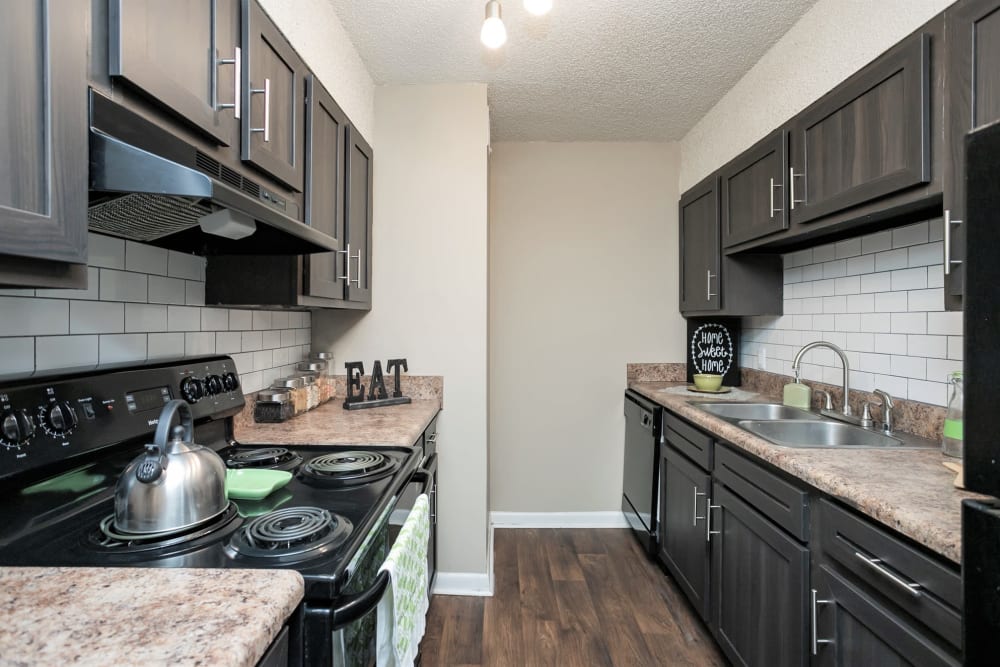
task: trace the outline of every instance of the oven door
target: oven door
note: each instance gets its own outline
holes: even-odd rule
[[[411,480],[404,488],[395,509],[390,518],[389,532],[390,536],[390,543],[394,543],[395,539],[412,510],[418,496],[424,493],[428,494],[430,515],[430,525],[428,549],[428,592],[432,592],[436,573],[436,534],[437,512],[437,454],[435,453],[425,459],[420,469],[416,471]]]
[[[431,513],[431,532],[429,547],[434,545],[434,524],[436,520],[434,485],[436,478],[436,454],[425,461],[426,465],[414,472],[409,481],[382,514],[349,568],[350,574],[343,597],[336,601],[337,606],[333,611],[332,664],[337,667],[369,667],[376,662],[377,617],[376,608],[390,582],[388,572],[378,572],[419,495],[426,492],[429,496]],[[429,551],[429,564],[433,562]]]

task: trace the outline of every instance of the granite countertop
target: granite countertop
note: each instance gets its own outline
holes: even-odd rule
[[[715,435],[783,470],[956,563],[961,562],[961,500],[982,497],[953,487],[954,474],[942,465],[944,458],[939,449],[921,450],[858,449],[796,449],[774,445],[691,405],[689,401],[707,399],[703,396],[669,393],[662,391],[684,383],[629,381],[629,387]],[[741,400],[769,400],[767,396],[747,392],[750,397]]]
[[[335,399],[326,404],[283,423],[271,424],[259,424],[246,417],[236,420],[235,431],[236,440],[244,444],[259,443],[294,445],[313,444],[347,444],[412,446],[441,409],[441,399],[415,399],[409,404],[349,411],[342,408],[342,400]]]
[[[248,667],[256,664],[303,597],[303,580],[296,571],[281,570],[4,567],[0,569],[0,657],[0,666],[57,665],[202,665]]]

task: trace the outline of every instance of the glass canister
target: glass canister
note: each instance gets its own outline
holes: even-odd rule
[[[302,378],[297,376],[291,376],[289,377],[276,379],[272,384],[272,389],[284,390],[291,394],[291,400],[294,407],[294,414],[297,415],[304,413],[309,409],[308,402],[308,391]]]
[[[267,389],[257,393],[254,408],[254,421],[260,423],[280,423],[286,421],[295,415],[294,407],[290,392],[285,390]]]
[[[945,455],[958,458],[963,458],[964,427],[963,414],[964,395],[963,390],[963,374],[960,370],[949,374],[950,392],[950,397],[943,428],[942,451]]]
[[[311,374],[316,376],[316,381],[319,391],[319,400],[320,404],[324,403],[330,400],[334,396],[333,385],[333,377],[327,374],[328,369],[328,365],[325,361],[315,360],[310,360],[297,363],[297,369],[306,373]]]
[[[319,385],[317,381],[317,375],[313,373],[303,373],[298,376],[303,382],[307,395],[307,409],[311,410],[317,407],[320,403],[320,392]]]

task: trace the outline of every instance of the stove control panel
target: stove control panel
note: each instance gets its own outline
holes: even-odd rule
[[[171,399],[182,398],[190,402],[195,422],[228,417],[242,410],[244,401],[235,365],[230,357],[216,356],[81,374],[35,378],[0,386],[0,480],[102,448],[133,441],[137,448],[152,441],[162,407]]]

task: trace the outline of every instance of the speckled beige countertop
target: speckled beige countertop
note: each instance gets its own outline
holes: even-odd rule
[[[441,408],[441,401],[437,399],[415,399],[409,404],[348,411],[342,408],[342,400],[334,399],[328,403],[283,423],[273,424],[259,424],[245,417],[236,419],[235,434],[237,441],[246,444],[264,443],[273,444],[350,444],[412,446]]]
[[[296,571],[280,570],[3,567],[0,576],[0,666],[99,665],[200,665],[248,667],[256,664],[303,597],[303,580]]]
[[[629,387],[724,440],[752,454],[918,542],[955,563],[961,562],[961,503],[963,499],[981,497],[953,488],[954,474],[941,465],[944,458],[939,450],[835,449],[796,449],[774,445],[691,405],[689,401],[706,399],[698,396],[667,393],[661,390],[684,385],[676,382],[651,382],[631,381]],[[767,396],[759,395],[759,400],[768,400]]]

